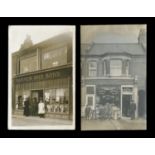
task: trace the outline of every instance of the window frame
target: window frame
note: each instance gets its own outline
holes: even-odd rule
[[[122,76],[122,66],[123,64],[122,59],[117,58],[114,58],[110,59],[110,76],[114,76],[117,77]],[[120,74],[113,74],[112,72],[112,68],[111,64],[113,61],[120,61],[121,62],[121,66],[118,68],[119,67],[114,67],[113,69],[120,69]]]
[[[97,61],[91,60],[93,61],[88,61],[88,76],[91,77],[96,77],[97,75]],[[95,63],[95,67],[91,67],[91,65],[90,67],[91,63]]]

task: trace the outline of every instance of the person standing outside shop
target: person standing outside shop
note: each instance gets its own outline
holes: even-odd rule
[[[24,111],[23,115],[25,116],[29,116],[30,112],[29,107],[29,98],[26,98],[24,102]]]
[[[37,116],[38,112],[38,110],[37,99],[35,97],[32,99],[31,110],[31,115],[33,116]]]
[[[45,118],[45,104],[42,99],[41,99],[38,105],[38,114],[40,117],[41,118]]]
[[[136,104],[133,100],[131,100],[130,109],[130,114],[131,120],[134,120],[135,118]]]
[[[85,116],[87,120],[90,120],[91,118],[91,114],[92,110],[90,106],[90,105],[87,104],[85,110]]]

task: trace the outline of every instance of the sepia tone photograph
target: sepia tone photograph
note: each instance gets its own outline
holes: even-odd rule
[[[8,91],[9,95],[8,100],[9,100],[8,107],[8,129],[12,130],[25,130],[25,129],[29,130],[33,129],[42,130],[70,130],[75,129],[75,82],[75,26],[61,25],[42,25],[44,26],[36,25],[21,25],[13,25],[8,27],[9,35],[9,80],[8,78],[9,87]]]
[[[135,25],[120,25],[82,25],[81,28],[81,130],[147,130],[147,120],[146,85],[146,68],[147,46],[147,25],[143,24]]]

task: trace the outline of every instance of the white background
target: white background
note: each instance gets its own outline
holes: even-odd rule
[[[155,144],[155,140],[153,139],[0,139],[0,154],[9,155],[62,155],[153,155],[155,154],[155,150],[154,148]]]
[[[43,0],[0,0],[0,16],[18,16],[22,17],[27,16],[38,16],[42,17],[46,16],[53,17],[65,16],[74,17],[80,16],[99,17],[112,17],[110,16],[119,17],[124,17],[135,16],[141,17],[154,16],[155,14],[154,0],[148,0],[150,1],[142,0],[92,0]],[[0,154],[11,155],[47,155],[65,155],[63,154],[70,155],[129,155],[155,155],[155,139],[0,139]]]
[[[124,16],[122,17],[131,16],[140,16],[142,17],[153,16],[155,15],[154,10],[154,0],[1,0],[0,3],[0,16],[35,16],[41,17],[46,16],[52,17],[59,16],[70,16],[74,17],[81,16],[91,16],[95,17],[96,16],[100,17],[105,16],[103,17],[110,16]]]

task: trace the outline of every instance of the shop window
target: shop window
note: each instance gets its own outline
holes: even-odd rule
[[[20,60],[20,73],[32,72],[37,70],[37,56],[31,56],[33,57],[26,58],[22,60]]]
[[[47,106],[48,113],[68,113],[69,111],[69,92],[68,88],[63,88],[59,89],[51,89],[45,90],[44,97],[45,95],[45,102]]]
[[[89,76],[91,77],[95,77],[97,74],[97,64],[94,60],[93,62],[89,62],[88,64]]]
[[[48,68],[52,67],[59,66],[67,64],[67,47],[62,47],[60,48],[44,52],[42,56],[42,68],[45,69],[43,68]]]
[[[133,92],[133,88],[131,87],[123,87],[123,92],[124,92],[128,93],[126,92],[131,93]]]
[[[89,94],[95,94],[95,87],[93,86],[87,86],[86,89],[86,93]]]
[[[16,92],[15,105],[16,103],[16,109],[18,109],[22,110],[24,106],[24,102],[26,99],[27,98],[31,97],[30,96],[30,92],[28,91],[18,91],[20,92]]]
[[[17,96],[16,102],[17,100],[16,105],[16,109],[23,109],[23,99],[21,95]]]
[[[121,76],[122,74],[122,61],[120,60],[110,60],[110,75],[113,76]]]

